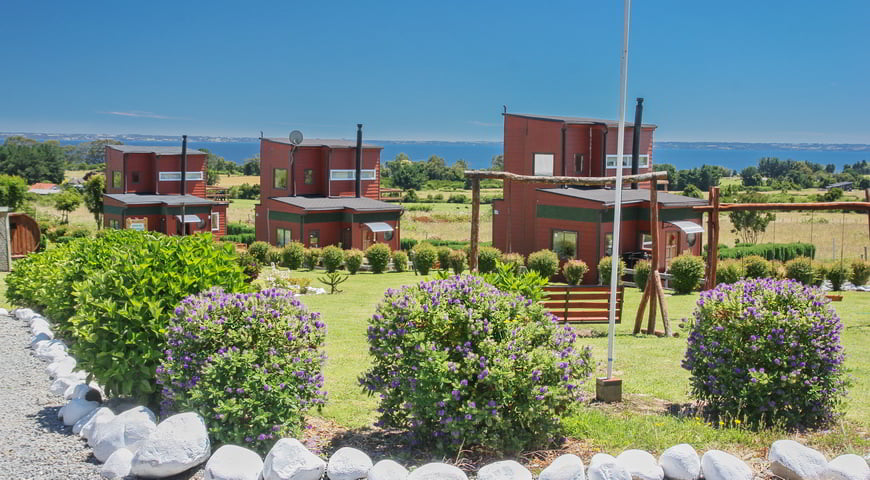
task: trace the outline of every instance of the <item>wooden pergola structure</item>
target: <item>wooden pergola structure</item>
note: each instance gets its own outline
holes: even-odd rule
[[[647,333],[651,334],[655,333],[656,313],[656,303],[662,315],[665,336],[671,334],[663,288],[658,270],[660,263],[658,246],[660,239],[659,207],[657,196],[657,186],[659,181],[667,179],[667,171],[622,176],[623,184],[650,182],[650,216],[652,243],[652,269],[636,318],[635,333],[640,332],[645,308],[649,305],[649,312]],[[465,177],[471,179],[472,186],[471,241],[469,264],[472,271],[477,271],[478,264],[480,214],[480,179],[496,179],[528,183],[589,186],[616,186],[617,177],[580,177],[558,176],[531,176],[497,171],[465,170]]]
[[[708,240],[707,267],[705,276],[706,280],[705,289],[712,289],[717,285],[716,280],[718,261],[719,219],[719,212],[744,211],[806,211],[855,210],[866,211],[868,215],[868,229],[870,229],[870,189],[865,190],[865,202],[834,202],[798,203],[720,203],[720,194],[719,187],[711,187],[709,191],[710,206],[696,206],[692,209],[708,213],[708,226],[707,230]]]

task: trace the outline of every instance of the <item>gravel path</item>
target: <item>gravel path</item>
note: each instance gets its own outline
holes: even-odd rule
[[[58,410],[63,404],[63,398],[49,393],[50,380],[43,370],[47,364],[35,358],[28,347],[29,331],[27,324],[11,317],[0,316],[0,406],[3,416],[0,426],[0,477],[19,480],[49,480],[58,479],[71,480],[100,478],[97,464],[85,442],[70,432],[57,417]]]

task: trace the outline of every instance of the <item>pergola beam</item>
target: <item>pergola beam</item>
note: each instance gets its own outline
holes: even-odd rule
[[[538,176],[520,175],[508,172],[473,170],[466,170],[464,173],[465,177],[473,179],[494,179],[509,180],[521,182],[553,184],[590,186],[600,186],[615,185],[616,181],[616,177],[582,177],[560,176]],[[633,175],[627,175],[622,177],[623,184],[646,182],[656,179],[667,179],[667,172],[662,171]]]
[[[718,206],[719,212],[734,211],[798,211],[802,210],[807,211],[830,210],[859,210],[870,211],[870,202],[861,202],[854,201],[850,202],[830,202],[808,203],[723,203]],[[691,207],[696,211],[711,212],[715,209],[712,205],[698,206]]]

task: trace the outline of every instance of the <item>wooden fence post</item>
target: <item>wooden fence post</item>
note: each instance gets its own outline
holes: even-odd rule
[[[471,231],[471,242],[469,263],[471,271],[478,271],[478,259],[479,237],[480,207],[480,179],[476,177],[472,179],[472,208]]]

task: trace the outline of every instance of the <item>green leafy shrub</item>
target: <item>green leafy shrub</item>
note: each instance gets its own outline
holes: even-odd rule
[[[856,258],[851,264],[851,269],[850,282],[856,286],[860,286],[865,285],[870,278],[870,262]]]
[[[721,244],[718,249],[718,255],[719,259],[737,259],[755,255],[768,260],[777,260],[785,262],[794,258],[801,257],[815,258],[815,248],[814,244],[795,242],[797,243],[739,244],[734,247],[728,247]]]
[[[501,292],[478,277],[462,275],[387,291],[368,327],[368,341],[373,365],[359,380],[370,395],[380,397],[380,425],[408,429],[415,441],[424,443],[444,452],[453,452],[478,446],[490,449],[513,451],[546,444],[560,429],[559,417],[582,397],[581,385],[594,366],[588,350],[574,347],[576,335],[571,327],[554,323],[544,308],[515,294]]]
[[[495,247],[484,246],[479,249],[478,256],[478,271],[481,273],[487,273],[494,270],[498,261],[500,260],[502,253]]]
[[[251,234],[255,234],[255,226],[253,225],[239,222],[227,223],[227,234],[230,235]]]
[[[456,275],[460,274],[465,271],[466,265],[466,261],[467,257],[464,251],[460,250],[452,250],[448,258],[449,263],[450,267]]]
[[[704,260],[700,256],[696,256],[688,254],[682,254],[672,259],[669,270],[671,274],[671,285],[678,294],[687,294],[697,288],[704,274],[705,266]]]
[[[402,238],[400,241],[400,249],[405,251],[409,251],[419,242],[415,239],[410,239]]]
[[[268,253],[271,247],[269,243],[262,241],[254,241],[248,248],[248,252],[262,265],[267,264],[268,262]]]
[[[813,286],[819,287],[823,284],[825,279],[826,279],[829,268],[829,266],[821,262],[813,261],[813,267],[815,272],[815,277],[813,282]]]
[[[281,261],[283,266],[291,270],[298,270],[303,264],[305,257],[305,247],[300,242],[290,242],[282,248],[281,253],[282,259]]]
[[[254,257],[254,256],[247,252],[242,252],[236,256],[236,262],[242,269],[248,283],[252,282],[258,278],[261,271],[261,265]]]
[[[267,252],[266,259],[267,259],[266,264],[271,264],[280,265],[282,258],[282,249],[274,247],[270,247]]]
[[[448,203],[457,203],[459,204],[468,203],[470,199],[466,196],[465,195],[456,193],[457,194],[452,194],[448,197],[447,202]]]
[[[634,276],[634,280],[636,285],[641,291],[645,290],[647,282],[651,273],[651,264],[649,260],[640,260],[635,263],[634,268],[635,271]]]
[[[542,277],[537,272],[525,270],[521,271],[517,264],[498,262],[494,271],[481,275],[486,282],[501,291],[518,294],[528,299],[536,302],[542,300],[544,292],[543,289],[548,283],[548,279]]]
[[[843,285],[849,277],[850,275],[849,265],[842,261],[838,261],[829,266],[826,272],[826,278],[831,282],[833,291],[840,291]]]
[[[408,254],[401,250],[397,250],[392,253],[392,257],[393,267],[396,272],[403,272],[407,271],[408,267]]]
[[[165,342],[168,346],[156,371],[162,394],[161,409],[164,414],[181,411],[194,411],[205,417],[213,443],[244,445],[264,455],[278,437],[299,437],[303,430],[303,416],[310,407],[320,408],[326,399],[322,369],[325,358],[323,347],[326,329],[318,314],[310,312],[287,290],[266,290],[253,294],[227,294],[217,289],[183,299],[169,322]]]
[[[444,270],[449,269],[449,259],[452,249],[447,246],[441,246],[437,248],[438,263],[439,269]]]
[[[821,291],[791,280],[753,279],[730,285],[721,284],[713,290],[702,292],[694,314],[695,319],[690,328],[687,351],[682,366],[691,372],[690,382],[692,394],[719,415],[728,419],[740,419],[748,424],[805,427],[823,425],[831,419],[845,395],[845,373],[842,366],[844,358],[839,336],[842,329],[841,321]]]
[[[322,263],[327,272],[330,273],[334,272],[342,267],[345,261],[345,252],[337,246],[332,245],[325,247],[322,251]]]
[[[746,278],[754,279],[759,278],[766,278],[772,276],[772,270],[770,264],[770,262],[760,256],[752,255],[753,256],[744,257],[742,260]]]
[[[798,257],[787,262],[785,266],[786,270],[786,277],[790,279],[798,281],[806,285],[812,285],[815,279],[816,273],[813,267],[813,263],[811,259],[807,257]]]
[[[320,263],[322,252],[321,248],[305,248],[303,252],[303,264],[306,269],[310,270],[314,270]]]
[[[729,260],[720,261],[717,267],[716,281],[719,283],[729,284],[733,284],[737,282],[745,276],[745,270],[741,261],[733,259]]]
[[[358,249],[350,249],[345,254],[345,263],[348,270],[350,274],[356,274],[359,270],[363,262],[364,256],[364,252]]]
[[[365,255],[371,268],[373,273],[378,274],[385,272],[388,267],[391,255],[391,249],[385,244],[377,243],[372,245],[365,251]]]
[[[423,242],[414,246],[412,250],[413,264],[416,271],[423,275],[428,275],[430,270],[434,267],[438,256],[437,251],[430,243]]]
[[[530,270],[537,272],[544,278],[548,279],[557,273],[559,268],[559,259],[557,254],[551,250],[543,249],[529,254],[527,261],[527,265]]]
[[[501,257],[501,262],[513,265],[517,267],[525,266],[525,259],[523,255],[519,253],[503,253]]]
[[[599,284],[604,285],[609,285],[611,281],[612,261],[610,256],[606,256],[601,258],[597,266],[599,275]],[[620,260],[618,264],[618,284],[622,284],[622,279],[624,275],[625,265],[624,261]]]
[[[777,260],[771,260],[770,262],[771,278],[782,280],[787,278],[787,271],[784,262]]]
[[[222,240],[228,242],[239,243],[247,245],[250,245],[255,242],[255,233],[244,233],[242,234],[230,234],[222,236]]]
[[[573,285],[579,285],[583,280],[584,275],[590,270],[587,264],[581,260],[569,260],[562,266],[562,272],[568,284]]]

